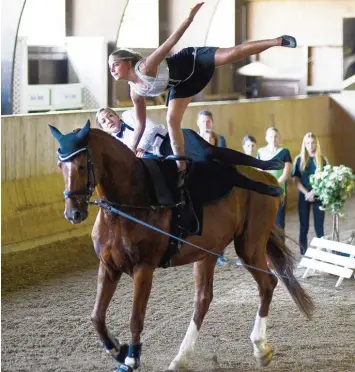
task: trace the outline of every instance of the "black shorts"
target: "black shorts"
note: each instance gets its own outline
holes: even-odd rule
[[[201,92],[210,81],[213,76],[215,69],[215,65],[214,58],[217,47],[197,47],[199,48],[188,47],[171,56],[166,58],[168,65],[170,82],[173,86],[169,88],[166,105],[168,106],[170,99],[191,97]],[[196,57],[194,54],[196,50]]]

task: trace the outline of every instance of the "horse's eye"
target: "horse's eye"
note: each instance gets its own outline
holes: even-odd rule
[[[85,170],[85,166],[83,165],[79,165],[78,168],[79,172],[83,172]]]

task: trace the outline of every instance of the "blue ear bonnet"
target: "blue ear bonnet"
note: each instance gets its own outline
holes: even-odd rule
[[[87,138],[89,133],[90,127],[90,121],[88,120],[83,128],[76,132],[72,132],[64,135],[56,128],[50,125],[49,125],[52,135],[55,137],[59,144],[59,148],[57,151],[57,156],[60,161],[68,161],[79,153],[87,150],[86,143],[87,145]]]

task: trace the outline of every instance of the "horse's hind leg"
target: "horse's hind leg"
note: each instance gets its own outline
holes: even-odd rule
[[[250,336],[250,338],[253,344],[255,358],[260,366],[265,366],[269,364],[272,359],[272,347],[266,343],[266,329],[268,313],[274,290],[277,284],[277,278],[272,274],[267,265],[265,255],[267,238],[259,235],[259,237],[254,231],[253,236],[248,230],[245,237],[235,237],[234,242],[237,254],[243,261],[247,270],[251,273],[258,285],[260,300],[260,305],[256,317],[253,330]]]
[[[124,344],[120,345],[119,341],[112,336],[107,329],[106,324],[106,315],[107,309],[117,286],[117,284],[121,276],[120,272],[115,278],[111,278],[105,268],[103,263],[100,261],[98,276],[97,293],[94,308],[91,315],[92,322],[102,341],[107,352],[116,360],[121,364],[124,360],[128,351],[128,345]]]
[[[186,365],[189,354],[192,352],[205,316],[208,310],[213,297],[213,284],[214,270],[216,262],[216,257],[209,256],[202,260],[194,263],[195,293],[195,297],[194,312],[188,329],[177,355],[171,363],[168,370],[176,370]]]

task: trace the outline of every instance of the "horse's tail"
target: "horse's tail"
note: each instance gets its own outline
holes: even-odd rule
[[[302,313],[309,319],[311,319],[314,308],[314,304],[311,298],[301,286],[295,277],[294,274],[295,259],[293,254],[289,248],[284,243],[282,238],[283,234],[282,230],[275,226],[274,225],[267,243],[267,255],[279,277],[285,285],[296,304]]]

